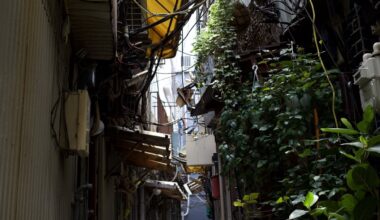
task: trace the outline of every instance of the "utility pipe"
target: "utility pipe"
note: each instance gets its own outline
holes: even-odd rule
[[[186,211],[184,214],[181,210],[181,219],[183,220],[185,219],[185,215],[186,217],[189,213],[190,201],[190,194],[188,194],[187,197],[187,204]],[[187,175],[187,182],[189,182],[189,175]]]

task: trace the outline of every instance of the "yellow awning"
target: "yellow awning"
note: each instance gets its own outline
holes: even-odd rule
[[[154,46],[159,45],[163,39],[171,33],[176,28],[180,15],[178,15],[173,17],[173,19],[169,19],[153,27],[148,30],[148,34],[151,41]],[[147,0],[146,3],[148,11],[154,14],[169,14],[179,9],[186,0],[167,0],[163,1],[157,0]],[[178,43],[179,39],[179,33],[172,40],[165,44],[165,46],[162,52],[162,58],[171,58],[175,56]],[[147,23],[152,24],[160,20],[166,16],[162,15],[157,15],[147,14]],[[151,50],[147,50],[147,55],[150,56]],[[157,55],[160,56],[161,54],[161,49]]]

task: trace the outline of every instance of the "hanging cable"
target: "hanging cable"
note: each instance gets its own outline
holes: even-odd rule
[[[207,12],[208,12],[209,9],[211,5],[207,7],[202,13],[199,17],[198,19],[190,29],[183,39],[181,39],[181,42],[177,45],[176,49],[177,47],[177,51],[179,46],[181,44],[183,44],[184,40],[188,37],[191,32],[200,20],[205,14]],[[184,52],[179,50],[179,51],[184,53],[185,54]],[[197,56],[195,55],[190,55],[193,56]]]
[[[148,71],[152,74],[149,76],[148,77],[144,86],[140,93],[139,97],[137,101],[139,101],[143,93],[144,94],[146,92],[150,85],[150,83],[154,77],[157,71],[159,64],[159,62],[162,58],[164,47],[183,27],[186,23],[186,22],[181,23],[181,25],[177,25],[175,29],[169,34],[169,31],[173,22],[174,18],[171,18],[168,28],[168,32],[159,45],[152,49],[153,60],[154,62],[154,56],[155,52],[161,49],[161,51],[158,57],[158,61],[153,72],[153,66],[150,67],[150,71]],[[184,21],[186,21],[190,18],[191,14],[187,14],[185,18],[184,17]],[[194,7],[192,12],[196,10],[197,8]]]
[[[181,11],[177,11],[170,13],[154,13],[150,11],[139,3],[137,0],[133,0],[135,4],[148,14],[152,15],[153,16],[163,16],[180,15],[184,15],[190,13],[192,10],[192,8],[189,8]],[[203,0],[203,1],[199,3],[194,6],[195,8],[198,7],[206,2],[206,0]]]
[[[335,125],[338,129],[338,122],[335,109],[336,94],[334,86],[330,78],[324,63],[322,59],[320,50],[319,46],[319,42],[317,36],[316,24],[315,21],[316,17],[314,5],[312,0],[309,0],[312,12],[313,33],[313,36],[315,44],[317,50],[317,54],[319,59],[325,75],[328,82],[332,91],[332,111],[334,119]],[[322,38],[321,41],[323,42]]]
[[[155,76],[161,60],[162,58],[163,52],[165,48],[164,46],[173,35],[174,34],[178,31],[179,27],[176,27],[176,28],[173,32],[169,34],[174,18],[173,16],[170,20],[165,37],[163,39],[157,47],[153,48],[152,47],[150,63],[151,62],[149,69],[148,74],[146,77],[143,87],[140,91],[137,99],[136,102],[135,112],[137,112],[138,107],[138,103],[139,103],[142,97],[146,92],[148,90],[152,80],[153,80]],[[161,48],[156,65],[156,67],[154,67],[154,63],[155,53]],[[177,9],[178,0],[177,0],[174,6],[173,11],[176,7]]]

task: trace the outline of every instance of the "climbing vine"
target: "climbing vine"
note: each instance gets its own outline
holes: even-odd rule
[[[194,48],[198,58],[196,66],[198,81],[198,83],[203,84],[207,78],[209,73],[205,70],[204,63],[208,60],[210,56],[212,57],[215,65],[213,71],[214,76],[215,88],[220,91],[225,102],[228,107],[232,107],[237,105],[237,93],[236,89],[239,84],[241,73],[241,71],[237,64],[239,57],[235,53],[235,49],[237,46],[237,36],[234,27],[230,25],[233,20],[232,12],[233,8],[233,2],[226,0],[218,0],[211,6],[210,11],[209,20],[206,27],[199,36],[194,46]]]
[[[268,76],[265,76],[261,83],[243,73],[239,67],[239,57],[236,52],[237,42],[236,32],[231,24],[233,18],[232,13],[234,5],[230,0],[216,0],[212,6],[207,26],[201,33],[194,46],[195,51],[198,55],[197,69],[197,81],[200,86],[212,78],[214,88],[220,93],[225,105],[221,115],[219,124],[215,132],[223,162],[224,172],[233,172],[238,178],[237,184],[244,194],[256,196],[246,196],[242,199],[255,204],[255,214],[262,210],[270,211],[279,219],[285,219],[289,217],[289,213],[299,204],[305,203],[310,197],[310,191],[328,201],[343,195],[345,190],[345,177],[347,168],[351,164],[348,158],[340,156],[339,148],[333,146],[337,139],[320,136],[319,127],[334,127],[334,117],[330,114],[331,106],[329,102],[332,92],[317,56],[312,54],[297,54],[290,50],[282,50],[279,56],[261,60],[260,65],[265,65],[271,69]],[[336,79],[337,71],[328,71],[332,80]],[[206,64],[212,57],[213,71]],[[236,202],[236,206],[244,206],[243,202]],[[311,202],[307,202],[307,207],[312,207]],[[339,96],[336,103],[339,107]]]

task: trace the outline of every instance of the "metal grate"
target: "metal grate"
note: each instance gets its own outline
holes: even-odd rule
[[[132,32],[137,29],[142,27],[143,23],[144,23],[142,11],[134,1],[130,0],[131,1],[127,1],[126,12],[126,19],[129,32]]]
[[[372,48],[372,44],[374,41],[371,34],[370,28],[366,27],[362,20],[361,12],[362,8],[355,4],[355,5],[349,15],[346,24],[346,36],[345,40],[347,45],[351,45],[348,49],[348,54],[351,59],[350,64],[355,67],[359,65],[362,60],[362,55],[365,53],[370,52]]]
[[[182,59],[182,66],[186,68],[189,68],[191,65],[191,57],[189,56],[183,56]]]

